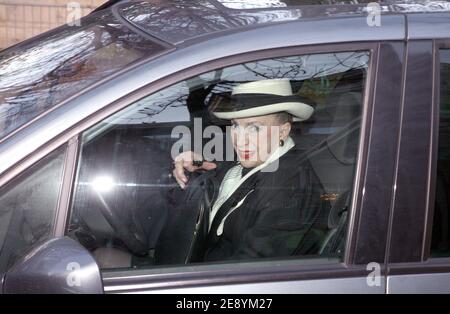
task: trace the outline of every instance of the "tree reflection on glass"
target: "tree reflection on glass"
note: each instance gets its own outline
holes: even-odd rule
[[[100,11],[92,14],[83,19],[80,27],[66,25],[47,33],[37,41],[25,42],[5,51],[0,57],[0,138],[21,126],[47,110],[87,87],[107,77],[139,59],[153,54],[162,50],[161,46],[137,35],[118,22],[114,16],[109,12]]]

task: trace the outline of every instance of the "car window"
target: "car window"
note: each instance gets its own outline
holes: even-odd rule
[[[440,99],[439,122],[438,147],[436,183],[434,216],[432,233],[431,252],[431,257],[450,257],[450,234],[449,234],[450,220],[449,214],[450,194],[450,126],[450,50],[440,50]]]
[[[28,252],[34,245],[50,237],[54,226],[55,215],[62,179],[62,172],[65,153],[65,147],[61,147],[48,155],[0,189],[0,273],[2,273],[18,259]]]
[[[102,268],[129,268],[196,263],[308,257],[315,256],[339,260],[343,254],[356,165],[365,85],[370,52],[352,51],[273,58],[244,63],[201,74],[158,91],[134,103],[83,133],[70,220],[66,233],[89,249]],[[174,161],[179,161],[180,153],[192,151],[204,159],[196,161],[205,169],[186,173],[188,181],[183,187],[174,171]]]
[[[97,82],[115,73],[138,60],[163,51],[164,47],[133,32],[119,22],[109,10],[102,10],[82,18],[79,25],[65,25],[42,35],[38,39],[27,41],[6,50],[0,54],[0,117],[0,139],[45,111],[55,106],[62,101]]]

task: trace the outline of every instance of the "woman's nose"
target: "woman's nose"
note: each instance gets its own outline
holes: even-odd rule
[[[242,147],[243,146],[248,145],[249,141],[249,135],[244,129],[240,129],[235,135],[235,141],[237,145],[238,146]]]

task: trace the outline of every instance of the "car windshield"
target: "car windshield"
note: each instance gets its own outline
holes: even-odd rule
[[[78,25],[67,24],[33,39],[6,50],[0,54],[0,139],[49,109],[95,83],[141,59],[159,53],[165,49],[162,45],[145,38],[135,33],[119,22],[109,10],[102,10],[89,15],[79,21]]]

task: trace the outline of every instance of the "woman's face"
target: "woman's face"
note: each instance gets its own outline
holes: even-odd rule
[[[242,166],[246,168],[250,168],[255,167],[265,162],[275,149],[279,147],[279,143],[281,139],[284,140],[288,137],[290,130],[290,123],[285,123],[281,126],[277,114],[271,114],[271,115],[234,119],[232,121],[231,132],[233,145]]]

